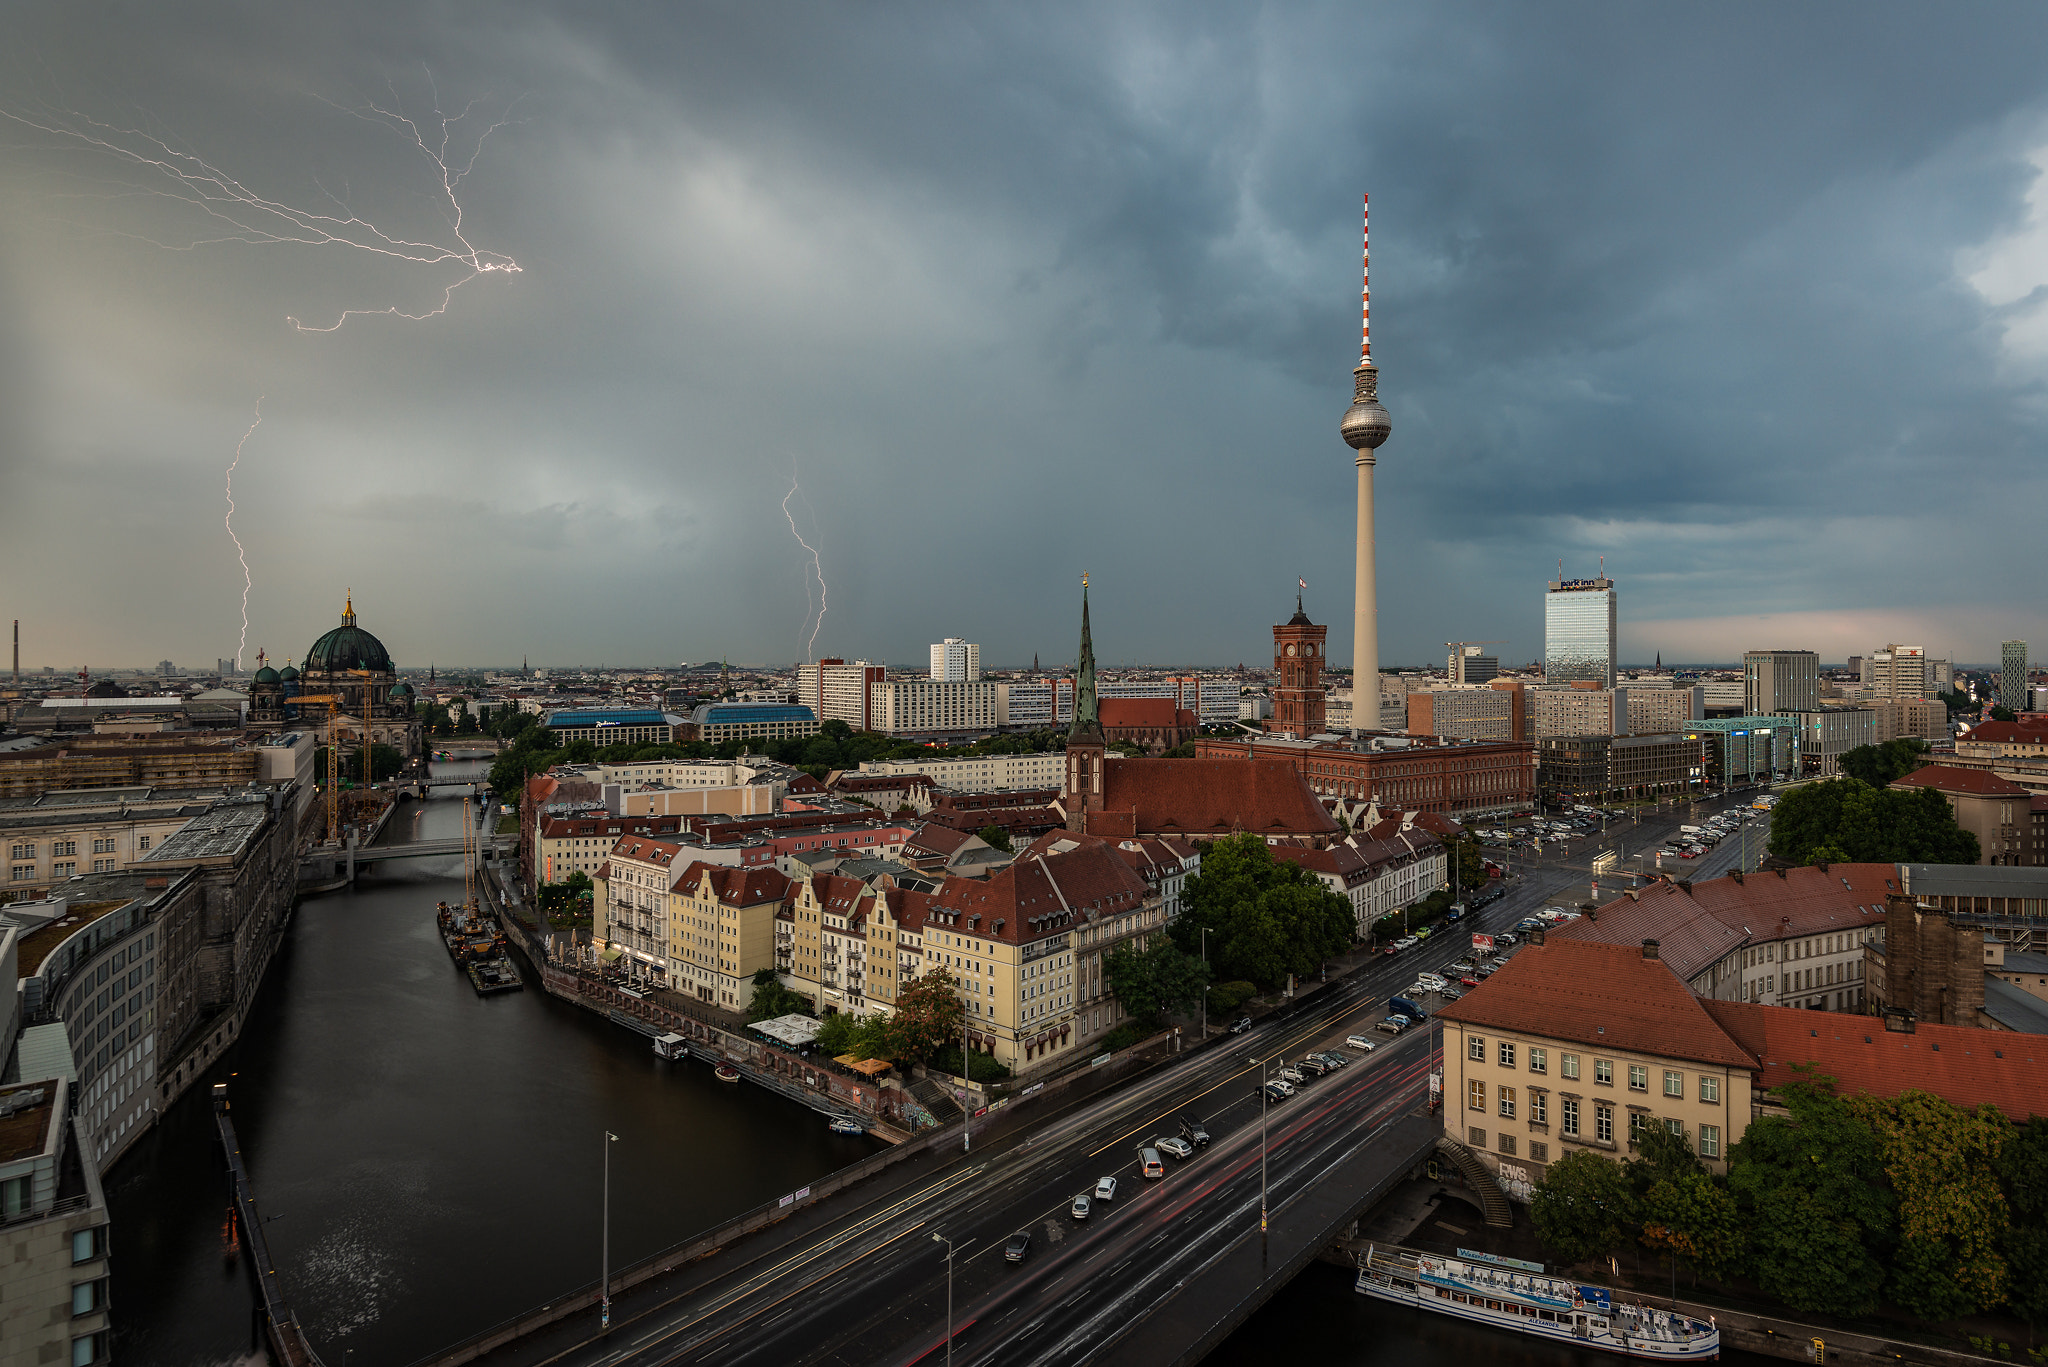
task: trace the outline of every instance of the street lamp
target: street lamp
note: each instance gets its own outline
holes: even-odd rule
[[[955,1241],[934,1230],[932,1237],[934,1241],[944,1243],[947,1249],[947,1303],[946,1362],[949,1367],[952,1359],[953,1325],[953,1277]],[[963,1246],[973,1242],[972,1238],[961,1242]]]
[[[1207,989],[1205,985],[1201,995],[1200,1009],[1201,1015],[1202,1038],[1205,1043],[1207,1037],[1206,1014]],[[1201,960],[1206,970],[1206,927],[1200,927],[1201,941]]]
[[[1260,1209],[1262,1242],[1266,1237],[1269,1221],[1267,1202],[1267,1110],[1270,1104],[1270,1095],[1266,1090],[1268,1062],[1253,1058],[1248,1061],[1259,1066],[1262,1071],[1261,1092],[1261,1178]]]
[[[611,1310],[609,1291],[609,1153],[611,1144],[617,1142],[618,1137],[607,1130],[605,1134],[602,1233],[602,1268],[601,1333],[608,1333]]]

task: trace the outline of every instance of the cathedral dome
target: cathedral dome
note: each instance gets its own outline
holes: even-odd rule
[[[400,680],[390,691],[389,695],[394,701],[409,700],[414,696],[414,690],[410,684]]]
[[[329,672],[359,670],[377,673],[391,673],[392,665],[384,646],[375,636],[355,625],[351,598],[345,607],[341,625],[319,637],[307,652],[308,670]]]
[[[279,673],[279,681],[287,683],[298,681],[300,674],[289,662],[286,667]]]
[[[255,685],[264,686],[281,684],[281,677],[279,672],[266,665],[257,670],[251,682]]]

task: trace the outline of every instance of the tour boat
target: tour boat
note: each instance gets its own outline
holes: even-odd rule
[[[1537,1337],[1642,1359],[1686,1362],[1719,1360],[1718,1326],[1646,1304],[1623,1302],[1610,1289],[1542,1275],[1504,1264],[1494,1265],[1396,1249],[1380,1250],[1375,1244],[1360,1259],[1356,1290],[1361,1294]]]
[[[859,1136],[866,1133],[865,1127],[857,1120],[846,1116],[835,1116],[830,1121],[828,1126],[829,1132],[836,1135]]]
[[[715,1067],[714,1074],[719,1082],[730,1083],[737,1083],[741,1078],[741,1073],[736,1067],[729,1063],[720,1063]]]

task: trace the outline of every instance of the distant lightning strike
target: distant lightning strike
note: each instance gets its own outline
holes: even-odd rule
[[[231,527],[234,504],[232,493],[232,476],[239,463],[246,443],[262,421],[260,411],[263,395],[257,399],[255,419],[236,447],[234,458],[226,472],[226,494],[227,508],[224,523],[229,536],[234,542],[245,578],[241,607],[241,631],[235,660],[236,670],[240,670],[243,653],[245,649],[248,623],[248,599],[253,582],[243,545]]]
[[[823,618],[828,608],[828,593],[819,553],[801,535],[789,506],[789,500],[801,492],[796,475],[793,471],[791,489],[785,495],[781,505],[793,535],[811,558],[812,564],[806,578],[807,611],[806,622],[810,622],[810,574],[815,574],[819,590],[816,622],[812,626],[806,646],[806,663],[814,658],[816,637],[821,629]]]
[[[180,244],[127,233],[160,249],[182,251],[220,244],[339,246],[412,264],[459,267],[460,276],[444,288],[440,305],[415,314],[397,306],[344,309],[330,325],[309,324],[287,314],[287,321],[300,332],[333,332],[353,316],[385,315],[418,322],[446,313],[455,290],[484,274],[519,274],[523,269],[508,256],[476,248],[467,235],[457,190],[476,163],[489,136],[512,121],[504,117],[484,128],[458,168],[450,166],[450,141],[456,127],[476,108],[474,99],[452,118],[443,115],[435,92],[434,120],[439,124],[438,146],[430,145],[428,133],[404,111],[394,89],[389,110],[369,101],[356,108],[324,103],[411,140],[438,183],[436,199],[451,236],[448,242],[418,241],[391,234],[355,214],[344,201],[321,188],[340,213],[319,213],[260,195],[212,164],[147,132],[117,127],[79,114],[46,114],[36,118],[0,106],[0,118],[51,137],[59,143],[111,158],[142,178],[141,193],[180,201],[221,225],[222,232]]]

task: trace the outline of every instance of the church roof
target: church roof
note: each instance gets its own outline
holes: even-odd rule
[[[1091,815],[1091,831],[1097,824],[1093,816],[1107,817],[1106,828],[1130,823],[1132,835],[1188,835],[1243,832],[1277,836],[1335,836],[1342,832],[1290,761],[1258,759],[1109,759],[1104,762],[1104,812]],[[1105,829],[1102,834],[1124,834]]]
[[[391,673],[392,665],[384,646],[375,636],[357,626],[351,598],[346,604],[341,625],[319,637],[306,654],[308,670],[333,671],[362,670],[383,673]]]
[[[1192,714],[1182,712],[1175,698],[1161,697],[1157,698],[1104,698],[1099,703],[1099,719],[1105,728],[1130,728],[1137,727],[1170,728],[1182,725],[1193,726]]]

